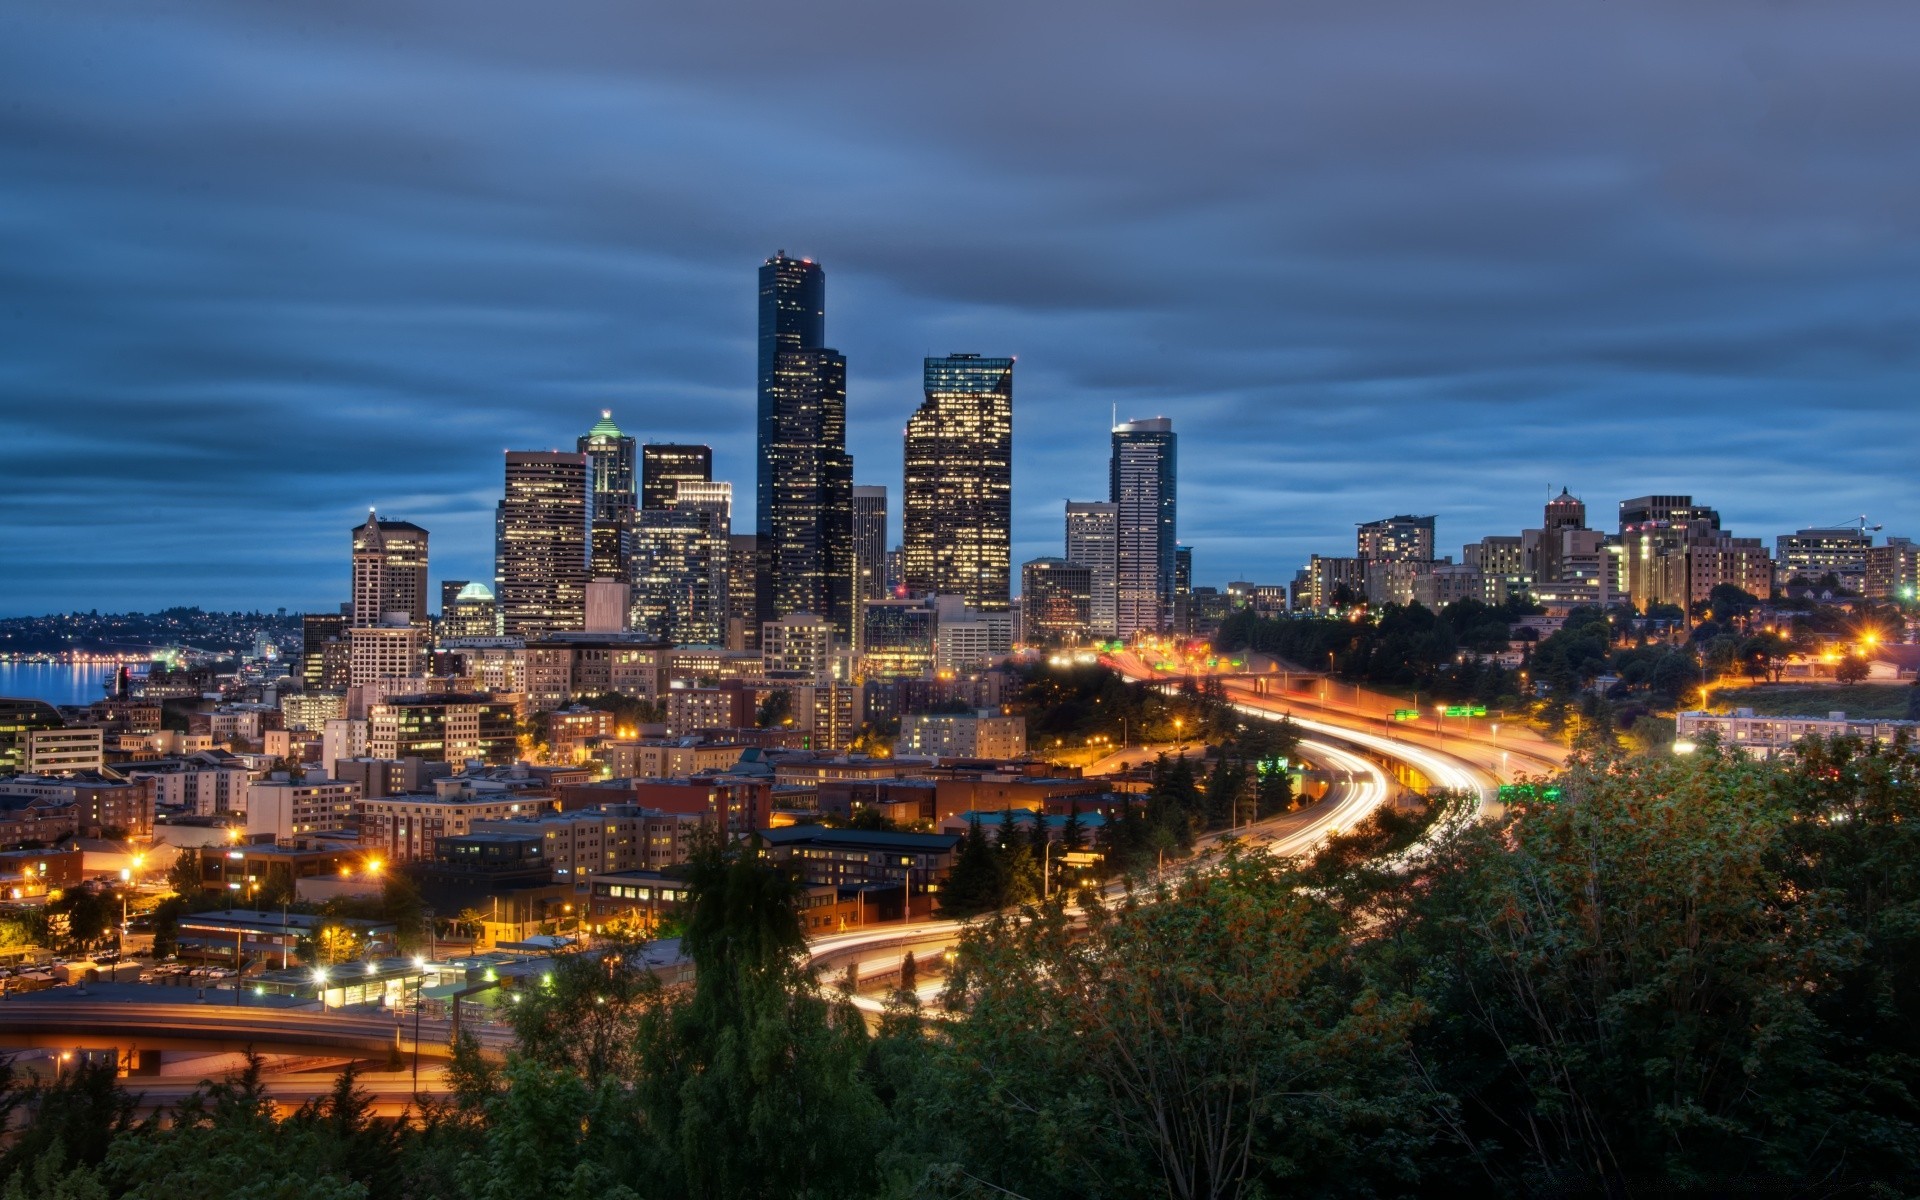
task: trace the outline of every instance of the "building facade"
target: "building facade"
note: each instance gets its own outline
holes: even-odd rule
[[[1110,500],[1116,507],[1116,637],[1163,631],[1170,619],[1174,577],[1177,517],[1177,442],[1170,418],[1160,417],[1123,423],[1113,427],[1110,466]]]
[[[587,460],[589,496],[589,568],[592,578],[626,579],[629,571],[629,542],[636,508],[635,439],[623,433],[611,417],[610,410],[602,410],[601,420],[577,441],[577,449]]]
[[[547,632],[582,629],[585,616],[585,587],[589,577],[589,486],[587,454],[509,450],[505,460],[505,493],[497,509],[495,591],[503,634],[521,638]]]
[[[886,598],[889,594],[886,565],[888,524],[887,487],[879,485],[855,485],[853,489],[853,535],[855,586],[856,599],[863,602]]]
[[[391,614],[404,614],[405,621],[425,624],[428,619],[428,531],[404,521],[380,520],[371,509],[366,522],[352,531],[351,624],[357,627],[379,625]]]
[[[850,637],[853,615],[852,460],[846,449],[846,359],[824,345],[824,274],[818,264],[780,253],[761,265],[759,285],[758,472],[756,492],[756,602],[758,625],[794,612],[812,612],[827,618],[845,639]]]
[[[905,583],[910,593],[964,596],[969,607],[982,611],[1006,611],[1010,598],[1011,496],[1013,359],[959,354],[923,360],[923,402],[909,419],[905,434],[902,509]]]
[[[1105,640],[1117,637],[1118,525],[1118,505],[1111,502],[1067,501],[1065,508],[1065,557],[1069,563],[1086,567],[1090,573],[1089,623],[1092,637]]]

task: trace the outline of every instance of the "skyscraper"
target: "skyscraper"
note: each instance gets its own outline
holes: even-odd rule
[[[855,485],[853,489],[853,535],[855,586],[855,598],[862,601],[883,599],[888,595],[886,565],[888,512],[886,486]]]
[[[1067,501],[1065,511],[1066,561],[1089,568],[1090,574],[1090,627],[1092,636],[1098,639],[1111,639],[1117,636],[1118,505],[1111,502],[1083,502]]]
[[[728,634],[731,487],[728,483],[681,481],[674,499],[665,509],[641,511],[637,540],[631,627],[676,644],[723,644]]]
[[[789,258],[782,252],[762,265],[760,276],[758,471],[756,503],[756,601],[761,625],[793,613],[813,613],[827,619],[843,638],[850,637],[852,617],[852,460],[846,449],[845,357],[824,346],[824,276],[817,263]]]
[[[1175,571],[1177,442],[1170,418],[1158,417],[1118,424],[1113,428],[1110,467],[1110,501],[1116,505],[1117,569],[1116,637],[1127,638],[1138,632],[1158,632],[1170,620]]]
[[[523,637],[550,631],[580,630],[585,620],[585,588],[588,581],[589,467],[587,454],[537,451],[506,452],[504,495],[497,509],[496,598],[504,635]]]
[[[691,444],[648,443],[641,447],[641,507],[646,510],[662,510],[672,505],[681,482],[710,482],[712,478],[712,451],[710,446]]]
[[[586,456],[589,472],[591,533],[589,570],[594,578],[626,579],[630,571],[629,546],[636,504],[635,481],[635,439],[624,434],[612,420],[610,410],[602,410],[602,419],[577,441],[577,449]]]
[[[924,401],[908,422],[905,437],[903,501],[903,543],[907,587],[918,594],[963,595],[969,607],[981,611],[1006,611],[1010,596],[1011,472],[1011,420],[1013,359],[959,354],[924,360]]]
[[[386,613],[405,613],[407,621],[424,623],[428,616],[428,531],[406,521],[380,520],[370,508],[367,521],[352,531],[352,566],[351,625],[364,628],[380,624]]]
[[[1093,569],[1083,564],[1051,557],[1030,560],[1022,565],[1022,641],[1029,645],[1080,644],[1091,635],[1091,598]]]

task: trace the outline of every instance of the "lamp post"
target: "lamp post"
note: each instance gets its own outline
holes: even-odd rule
[[[418,1097],[419,1047],[421,1032],[421,1013],[424,1006],[423,1001],[425,959],[416,956],[414,963],[417,972],[415,993],[412,1080],[413,1094]]]

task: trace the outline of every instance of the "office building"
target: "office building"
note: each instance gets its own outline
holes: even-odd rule
[[[724,643],[730,650],[749,651],[757,649],[759,632],[756,601],[757,541],[756,535],[735,533],[729,539],[727,607],[727,635]]]
[[[1176,544],[1177,442],[1170,418],[1160,417],[1118,424],[1113,428],[1110,467],[1110,501],[1116,505],[1116,637],[1163,631],[1171,618]]]
[[[959,597],[940,597],[941,606],[935,629],[935,670],[944,676],[973,674],[987,670],[1010,655],[1013,641],[1013,613],[1004,611],[986,612],[958,607]]]
[[[1030,646],[1081,645],[1092,638],[1092,568],[1060,558],[1038,558],[1022,564],[1021,608],[1022,620],[1021,641]]]
[[[1006,611],[1010,596],[1012,379],[1014,359],[958,354],[923,360],[924,401],[909,419],[905,436],[902,508],[905,583],[909,591],[919,594],[959,595],[978,611]]]
[[[756,606],[759,625],[796,612],[815,613],[830,622],[843,639],[850,639],[853,615],[852,460],[846,449],[846,361],[824,344],[824,274],[817,264],[780,253],[765,262],[760,271],[758,394],[758,474],[756,484]]]
[[[1728,584],[1765,599],[1772,591],[1773,563],[1759,538],[1735,538],[1721,529],[1719,515],[1714,509],[1694,505],[1690,496],[1639,497],[1622,503],[1621,553],[1624,558],[1624,588],[1633,605],[1644,613],[1653,605],[1672,605],[1689,614],[1707,601],[1714,587]]]
[[[811,613],[798,612],[762,624],[760,650],[765,672],[770,675],[780,674],[801,675],[811,678],[825,678],[831,675],[836,630],[825,618]]]
[[[422,626],[394,623],[349,629],[349,664],[348,687],[357,687],[382,679],[423,677],[427,674],[429,641],[427,630]]]
[[[509,450],[505,460],[505,494],[497,510],[496,595],[503,634],[522,638],[553,631],[580,630],[584,625],[585,586],[589,578],[589,484],[587,455],[580,453]]]
[[[635,539],[632,629],[649,637],[677,644],[721,645],[726,637],[729,540],[721,516],[697,507],[679,508],[676,504],[663,509],[645,510],[640,515]]]
[[[482,582],[474,581],[464,584],[450,602],[443,608],[442,625],[443,636],[449,638],[494,637],[498,632],[498,612],[494,592]]]
[[[1872,535],[1862,527],[1846,526],[1833,528],[1809,528],[1778,536],[1776,540],[1776,563],[1781,583],[1821,585],[1830,575],[1840,588],[1859,594],[1865,587]]]
[[[577,449],[587,460],[589,496],[589,565],[592,578],[625,579],[629,572],[629,542],[636,508],[635,471],[635,439],[623,433],[612,419],[610,410],[602,410],[602,419],[577,441]]]
[[[887,490],[884,486],[856,485],[853,489],[853,538],[856,599],[862,601],[878,600],[889,596],[886,565],[888,522]]]
[[[351,624],[356,627],[377,625],[394,613],[404,614],[406,620],[424,625],[428,619],[428,531],[408,522],[380,520],[370,508],[366,522],[352,530]]]
[[[1065,545],[1067,562],[1088,568],[1090,581],[1090,627],[1093,638],[1105,640],[1117,637],[1118,521],[1119,506],[1111,502],[1089,502],[1067,501],[1065,508]]]
[[[657,510],[669,507],[676,498],[683,483],[707,483],[712,481],[712,451],[709,446],[693,444],[648,443],[641,447],[641,509]]]
[[[869,679],[917,678],[932,671],[934,663],[936,615],[932,600],[924,597],[897,597],[869,601],[862,606],[860,651],[862,676]]]
[[[518,751],[515,703],[483,694],[444,694],[392,697],[368,709],[366,754],[377,760],[416,758],[459,765],[474,759],[496,766],[514,762]]]
[[[304,614],[302,621],[302,656],[300,671],[301,684],[308,690],[336,690],[347,686],[350,667],[349,647],[345,633],[348,623],[348,615],[341,613]]]

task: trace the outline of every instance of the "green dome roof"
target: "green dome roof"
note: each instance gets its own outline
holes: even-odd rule
[[[483,583],[477,581],[467,583],[455,597],[456,602],[477,601],[493,601],[495,597],[491,589]]]
[[[618,426],[612,420],[610,410],[602,410],[602,419],[588,431],[588,438],[620,438],[625,436]]]

